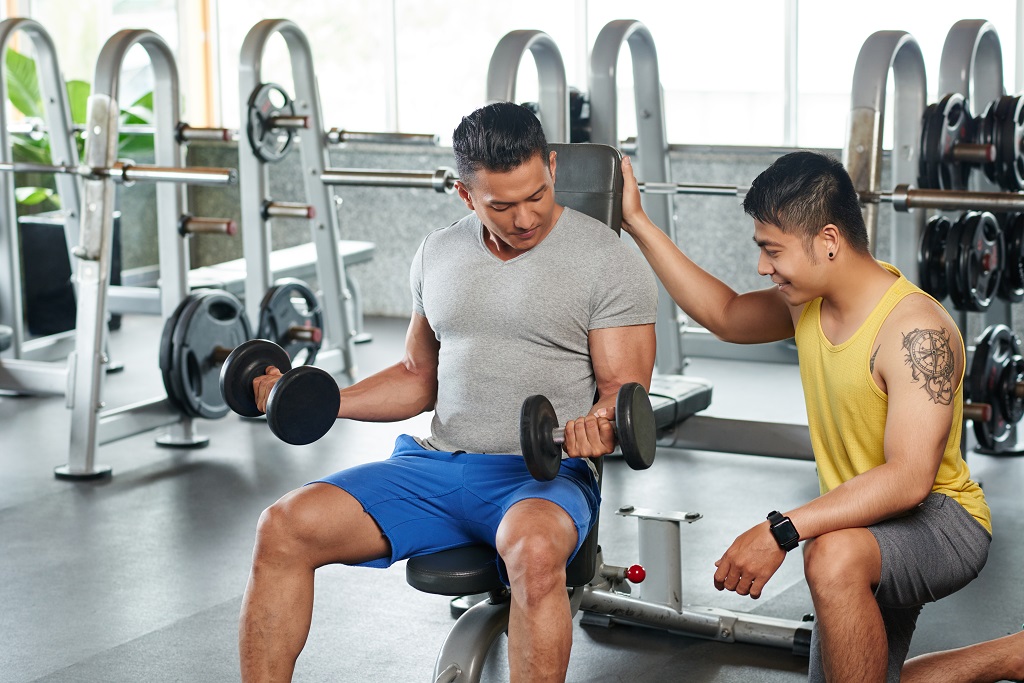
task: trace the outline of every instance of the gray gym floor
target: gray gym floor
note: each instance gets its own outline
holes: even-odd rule
[[[231,681],[239,679],[236,646],[237,619],[259,512],[285,492],[325,473],[387,455],[397,433],[425,433],[430,422],[425,415],[403,424],[338,423],[327,437],[312,446],[292,447],[275,440],[263,423],[230,417],[202,425],[211,446],[197,451],[162,450],[148,433],[101,447],[99,461],[113,465],[114,479],[100,483],[69,483],[53,479],[52,468],[66,461],[69,415],[62,398],[0,397],[0,682]],[[714,453],[662,449],[652,470],[635,473],[614,459],[607,462],[600,535],[606,562],[631,565],[636,556],[636,521],[613,514],[624,504],[703,513],[702,520],[683,529],[684,602],[796,619],[811,609],[798,555],[789,558],[758,601],[716,592],[712,585],[713,564],[732,539],[774,509],[787,509],[815,496],[817,487],[813,463]],[[319,570],[312,632],[296,669],[296,681],[430,681],[436,654],[451,623],[447,598],[419,593],[405,583],[403,562],[386,571],[336,566]],[[641,628],[581,626],[576,618],[569,681],[799,681],[805,678],[806,660],[780,650],[757,646],[720,644]],[[1020,628],[1024,610],[1018,569],[1024,566],[1024,459],[969,454],[968,461],[983,484],[993,511],[996,536],[986,570],[965,590],[923,611],[912,654],[1004,635]],[[796,367],[694,358],[688,372],[715,382],[711,415],[797,422],[805,419]],[[156,358],[161,325],[157,319],[129,317],[110,340],[114,355],[127,369],[108,378],[105,400],[113,407],[162,393]],[[370,318],[366,326],[375,340],[356,349],[362,376],[399,359],[406,321]],[[492,654],[486,681],[507,681],[503,640]]]

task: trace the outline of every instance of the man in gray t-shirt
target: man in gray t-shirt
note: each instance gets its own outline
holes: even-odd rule
[[[398,436],[392,457],[339,472],[287,494],[264,513],[258,529],[253,567],[243,601],[239,641],[243,681],[288,679],[309,631],[315,568],[332,563],[385,566],[401,559],[477,542],[495,546],[512,593],[508,638],[512,681],[564,681],[571,642],[571,613],[565,588],[565,569],[597,519],[600,491],[587,458],[610,453],[615,445],[610,421],[618,388],[629,381],[649,386],[655,354],[656,283],[644,261],[605,225],[554,202],[556,163],[534,114],[519,105],[498,102],[463,118],[453,143],[460,176],[457,193],[474,213],[453,225],[427,234],[410,268],[414,307],[402,361],[341,391],[340,417],[369,421],[396,421],[434,410],[429,437]],[[531,478],[519,451],[518,414],[525,397],[546,394],[566,424],[566,455],[556,479],[542,483]],[[261,406],[279,374],[273,368],[255,384]]]

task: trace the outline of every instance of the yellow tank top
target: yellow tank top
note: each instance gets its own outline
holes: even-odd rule
[[[892,265],[879,263],[899,277],[856,332],[842,344],[834,345],[826,338],[820,324],[821,298],[807,304],[798,321],[795,333],[801,378],[805,396],[810,434],[822,495],[857,475],[885,462],[883,442],[886,422],[888,397],[876,384],[870,371],[870,357],[876,336],[883,322],[900,301],[912,294],[929,295],[909,281]],[[953,422],[932,490],[954,498],[991,533],[990,512],[981,488],[970,479],[969,469],[960,452],[963,404],[963,371],[955,393]],[[958,330],[956,338],[962,349],[963,342]]]

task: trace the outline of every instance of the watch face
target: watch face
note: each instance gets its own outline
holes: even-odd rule
[[[795,544],[799,539],[799,535],[792,523],[788,519],[774,529],[776,533],[776,537],[779,543],[784,546],[791,544]]]
[[[777,523],[771,525],[771,532],[782,549],[789,551],[795,547],[799,541],[799,534],[790,519],[784,518]]]

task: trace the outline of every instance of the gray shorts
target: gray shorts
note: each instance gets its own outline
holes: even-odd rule
[[[958,502],[941,493],[931,493],[916,509],[905,515],[889,519],[869,527],[879,546],[881,555],[881,578],[875,593],[886,628],[889,653],[888,682],[898,682],[921,607],[955,592],[977,577],[987,559],[991,537],[987,530]],[[816,627],[812,635],[809,681],[824,681]]]

